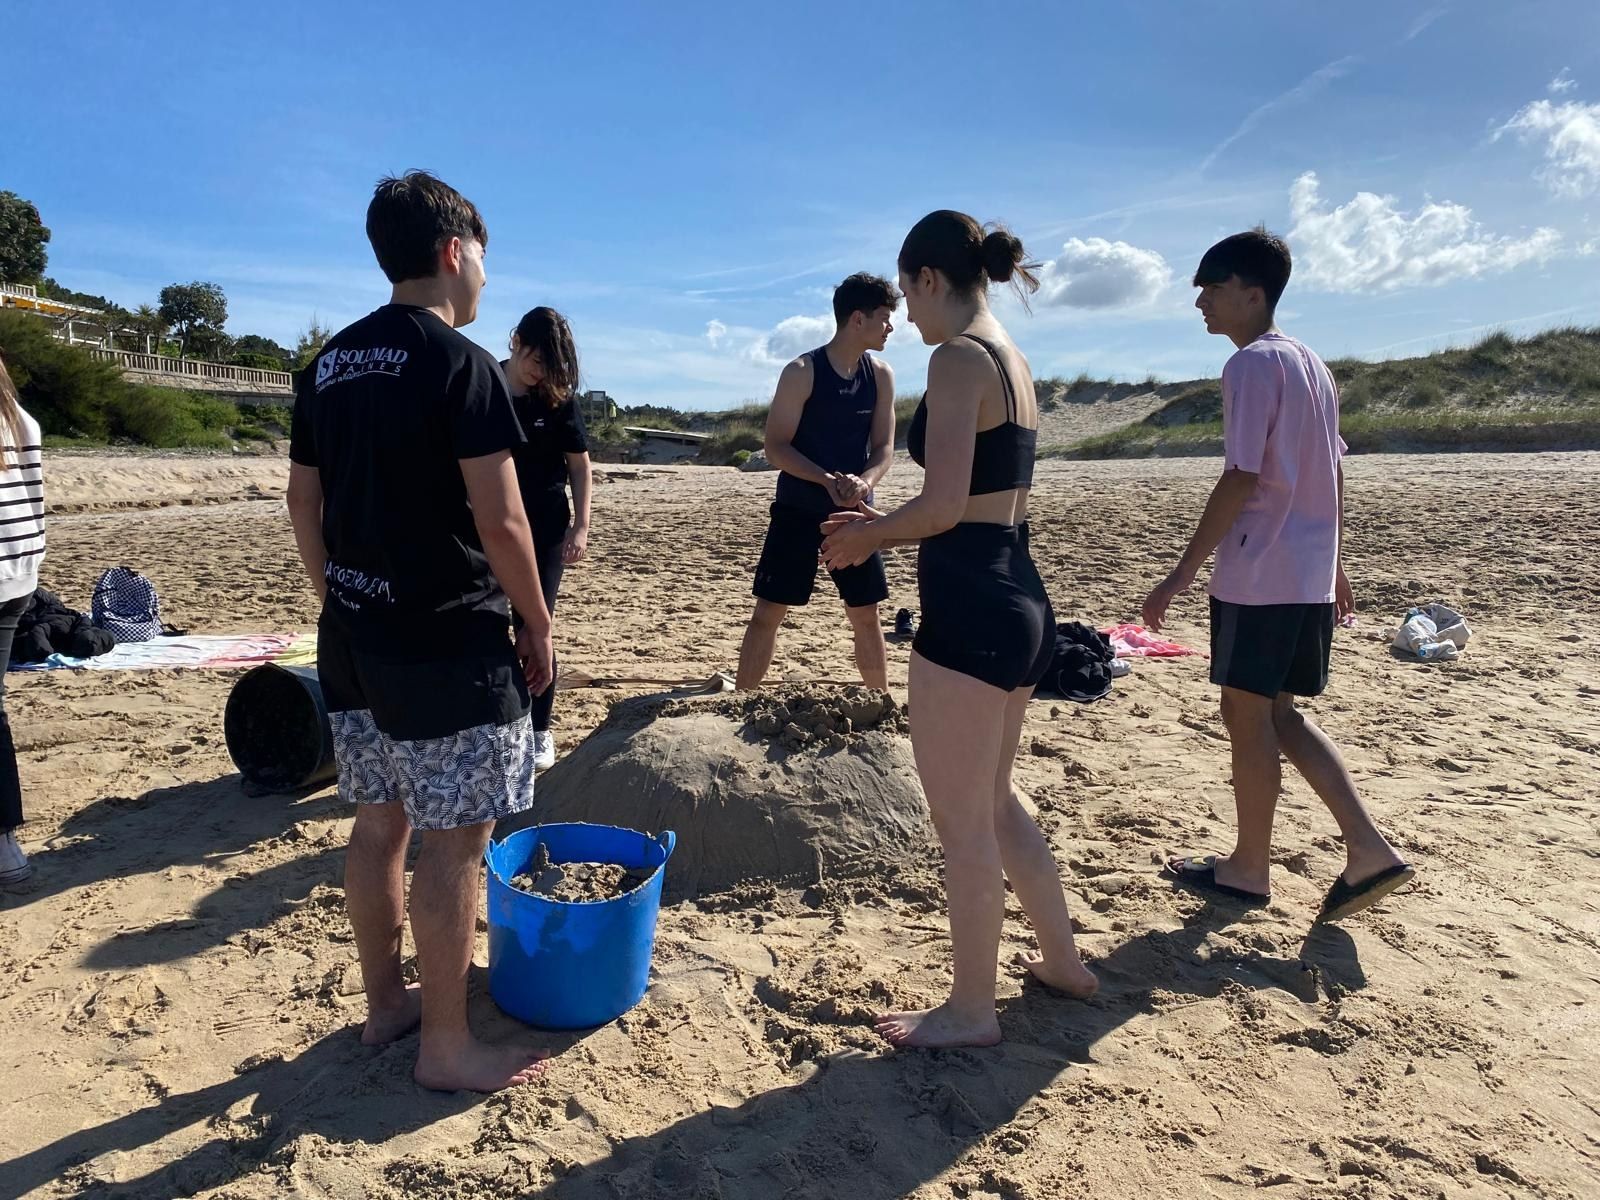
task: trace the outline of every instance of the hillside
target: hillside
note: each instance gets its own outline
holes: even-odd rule
[[[1567,327],[1519,340],[1498,332],[1467,348],[1440,351],[1426,356],[1372,363],[1351,358],[1329,363],[1341,390],[1341,432],[1355,452],[1600,448],[1600,328]],[[1212,379],[1161,386],[1106,403],[1107,385],[1081,384],[1068,390],[1048,405],[1041,393],[1041,453],[1078,458],[1101,458],[1219,453],[1221,448],[1221,381]],[[1057,412],[1083,402],[1092,414],[1120,420],[1092,429],[1093,419],[1062,427],[1051,423]]]
[[[1518,339],[1497,332],[1470,347],[1378,363],[1346,358],[1329,363],[1341,390],[1341,430],[1353,451],[1600,449],[1600,328],[1568,327]],[[1047,378],[1035,381],[1040,410],[1040,454],[1047,457],[1096,458],[1218,454],[1221,449],[1221,392],[1218,378],[1164,383],[1118,383],[1081,376],[1075,379]],[[732,411],[686,413],[653,407],[624,409],[624,422],[713,434],[698,461],[709,464],[728,464],[742,450],[759,449],[766,407],[749,404]],[[917,396],[897,398],[897,435],[901,445]],[[614,447],[627,457],[625,441]]]

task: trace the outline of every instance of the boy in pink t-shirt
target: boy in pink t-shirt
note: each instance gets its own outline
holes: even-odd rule
[[[1169,859],[1164,872],[1185,887],[1257,906],[1269,903],[1271,832],[1281,781],[1281,752],[1329,807],[1344,837],[1347,864],[1326,895],[1318,920],[1334,922],[1371,906],[1416,875],[1375,827],[1335,746],[1295,705],[1295,696],[1315,697],[1326,688],[1334,621],[1354,610],[1353,596],[1341,563],[1344,442],[1338,432],[1338,390],[1326,366],[1311,350],[1276,329],[1273,313],[1291,275],[1291,254],[1282,240],[1258,228],[1223,240],[1205,254],[1193,280],[1208,332],[1229,337],[1238,349],[1222,371],[1224,469],[1179,566],[1146,598],[1142,612],[1147,625],[1159,631],[1171,601],[1191,585],[1208,555],[1217,552],[1210,581],[1212,681],[1221,687],[1221,712],[1230,736],[1238,830],[1230,855]]]

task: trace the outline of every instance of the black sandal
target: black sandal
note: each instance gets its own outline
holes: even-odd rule
[[[1410,864],[1402,863],[1391,867],[1355,885],[1348,883],[1341,874],[1329,889],[1317,918],[1317,923],[1333,923],[1365,910],[1413,879],[1417,872]]]
[[[1169,860],[1162,868],[1162,875],[1187,888],[1206,895],[1224,898],[1249,907],[1264,907],[1270,903],[1272,895],[1252,892],[1219,882],[1215,874],[1216,855],[1207,855]]]

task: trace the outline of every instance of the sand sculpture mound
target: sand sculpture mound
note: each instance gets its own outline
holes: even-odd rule
[[[799,884],[893,872],[928,860],[936,845],[915,771],[903,710],[889,696],[863,688],[804,685],[758,693],[695,699],[648,697],[621,702],[585,742],[537,780],[537,804],[515,826],[566,821],[602,822],[650,832],[673,829],[679,840],[664,883],[669,901],[688,898],[755,880]]]

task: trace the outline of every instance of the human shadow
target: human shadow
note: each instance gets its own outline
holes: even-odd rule
[[[713,1106],[649,1135],[623,1139],[607,1158],[569,1173],[524,1200],[612,1200],[616,1197],[718,1196],[724,1200],[764,1200],[772,1196],[865,1200],[898,1200],[942,1173],[989,1134],[1011,1122],[1027,1104],[1076,1064],[1092,1062],[1096,1043],[1139,1015],[1158,1011],[1161,992],[1215,998],[1231,983],[1253,990],[1278,989],[1305,1003],[1319,998],[1324,980],[1335,976],[1345,992],[1365,985],[1354,942],[1334,927],[1320,927],[1301,957],[1219,952],[1207,940],[1232,924],[1233,911],[1207,904],[1173,932],[1153,931],[1131,939],[1092,964],[1103,980],[1100,993],[1087,1003],[1064,999],[1029,979],[1020,995],[1001,1005],[1002,1044],[992,1048],[868,1055],[855,1052],[823,1060],[804,1083],[761,1093],[736,1108]]]
[[[1090,1002],[1066,1001],[1031,981],[1001,1008],[1005,1042],[995,1048],[868,1055],[855,1052],[822,1060],[805,1082],[760,1093],[736,1107],[714,1105],[650,1134],[621,1140],[604,1160],[572,1170],[529,1197],[570,1200],[713,1195],[732,1200],[785,1196],[888,1200],[906,1195],[946,1170],[983,1138],[1014,1120],[1026,1105],[1076,1064],[1093,1062],[1095,1045],[1133,1018],[1160,1009],[1163,994],[1215,997],[1231,983],[1252,990],[1279,989],[1304,1002],[1366,985],[1354,942],[1337,926],[1315,926],[1299,956],[1219,949],[1213,935],[1230,928],[1237,913],[1208,903],[1173,931],[1150,931],[1127,941],[1093,963],[1104,984]],[[381,1048],[362,1047],[352,1028],[324,1037],[297,1055],[245,1066],[238,1076],[192,1092],[169,1094],[154,1105],[59,1139],[6,1165],[5,1178],[21,1195],[108,1151],[136,1151],[189,1126],[211,1121],[215,1135],[139,1179],[87,1186],[79,1195],[178,1195],[223,1186],[258,1168],[298,1135],[310,1131],[332,1142],[375,1145],[470,1109],[480,1097],[428,1092],[411,1082],[415,1037]],[[474,1021],[500,1035],[516,1026],[486,999],[483,970],[473,969]],[[552,1036],[558,1051],[586,1035]]]
[[[162,871],[172,867],[214,864],[247,852],[262,841],[281,836],[295,823],[328,815],[343,807],[335,793],[247,794],[238,774],[152,790],[137,796],[108,796],[94,801],[70,815],[51,844],[29,856],[35,871],[28,882],[0,893],[0,913],[24,907],[106,880]]]
[[[84,960],[91,970],[128,969],[178,961],[226,943],[251,930],[263,930],[305,902],[320,884],[342,889],[346,845],[342,839],[337,844],[251,874],[228,877],[222,886],[200,899],[190,914],[119,932],[91,949]]]
[[[801,1083],[764,1092],[737,1106],[711,1106],[652,1134],[621,1140],[604,1160],[572,1170],[524,1200],[613,1200],[617,1197],[719,1197],[723,1200],[766,1200],[774,1196],[884,1200],[903,1197],[945,1169],[990,1132],[1011,1122],[1026,1104],[1071,1066],[1070,1060],[1048,1049],[1010,1042],[995,1048],[876,1056],[853,1052],[820,1060],[813,1075]]]
[[[61,1180],[76,1167],[111,1151],[135,1152],[192,1125],[209,1127],[210,1138],[140,1178],[84,1185],[77,1196],[184,1195],[223,1186],[255,1170],[287,1142],[310,1130],[331,1141],[374,1145],[458,1114],[483,1098],[466,1092],[436,1093],[419,1087],[410,1078],[417,1048],[414,1035],[385,1047],[362,1047],[355,1029],[347,1028],[324,1037],[292,1057],[268,1059],[218,1083],[192,1091],[169,1093],[152,1105],[68,1135],[8,1162],[0,1173],[7,1195],[22,1195]],[[234,1107],[249,1099],[249,1109],[239,1113]]]

